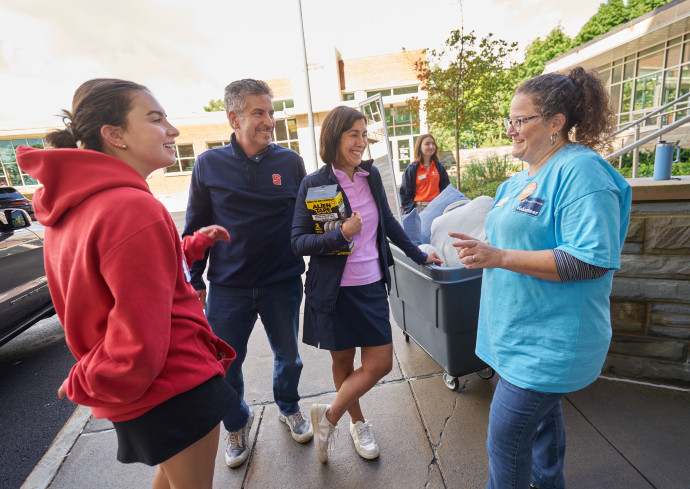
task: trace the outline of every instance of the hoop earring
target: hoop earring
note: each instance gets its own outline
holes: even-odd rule
[[[558,132],[554,133],[550,136],[550,144],[553,145],[554,145],[558,135]]]

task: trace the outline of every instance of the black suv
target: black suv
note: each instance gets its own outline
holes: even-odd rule
[[[0,345],[4,344],[40,319],[54,315],[54,311],[45,274],[43,255],[43,241],[44,227],[33,221],[26,211],[19,209],[6,209],[1,201],[0,204]]]
[[[32,220],[36,221],[31,201],[26,198],[15,189],[15,188],[7,186],[0,186],[0,209],[22,209],[28,212]]]

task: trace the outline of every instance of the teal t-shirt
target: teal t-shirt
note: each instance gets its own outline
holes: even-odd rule
[[[585,387],[598,377],[609,347],[611,332],[609,298],[614,270],[620,268],[620,255],[630,218],[631,188],[624,178],[595,152],[577,144],[567,144],[534,175],[528,176],[528,170],[518,173],[498,187],[494,206],[487,215],[486,234],[491,245],[506,250],[532,250],[559,249],[590,265],[611,269],[602,278],[565,282],[546,280],[502,269],[484,269],[476,351],[477,355],[509,382],[522,388],[546,392],[571,392]]]

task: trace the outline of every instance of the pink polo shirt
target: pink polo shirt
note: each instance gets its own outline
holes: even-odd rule
[[[341,187],[345,193],[352,209],[360,212],[362,220],[362,229],[360,233],[353,237],[355,244],[353,251],[347,258],[345,269],[341,281],[341,286],[351,286],[364,285],[376,282],[383,278],[378,257],[378,251],[376,241],[379,215],[377,207],[366,178],[370,174],[359,168],[354,173],[354,183],[350,181],[349,177],[343,172],[334,168],[333,170]]]

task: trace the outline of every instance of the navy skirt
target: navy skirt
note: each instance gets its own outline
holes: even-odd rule
[[[331,313],[324,313],[316,311],[309,306],[308,299],[305,304],[303,331],[303,342],[322,349],[333,351],[339,351],[359,347],[380,346],[392,343],[392,335],[389,317],[389,309],[388,298],[385,284],[382,280],[368,285],[340,287],[336,303],[335,310]]]
[[[233,388],[220,376],[215,376],[201,384],[160,404],[137,418],[120,422],[113,422],[118,442],[117,460],[123,463],[139,462],[152,466],[160,464],[200,440],[218,425],[236,400],[237,395]]]

